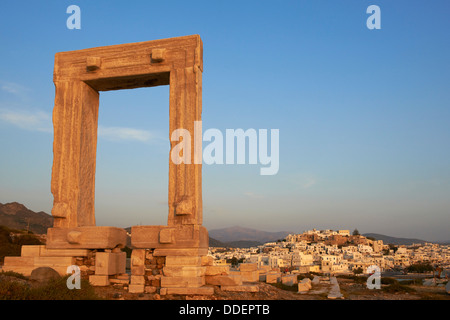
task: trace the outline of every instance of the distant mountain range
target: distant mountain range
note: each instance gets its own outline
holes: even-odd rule
[[[366,233],[362,236],[375,238],[377,240],[382,240],[384,244],[405,245],[418,244],[422,244],[430,241],[420,240],[422,239],[406,238],[401,238],[388,236],[380,234],[372,233]]]
[[[270,232],[236,226],[226,228],[209,230],[209,234],[210,238],[216,239],[220,242],[230,245],[236,246],[237,244],[244,245],[254,246],[265,243],[269,242],[273,242],[278,240],[283,239],[292,232],[283,231],[279,232]]]
[[[209,246],[212,247],[218,247],[239,248],[245,248],[256,247],[263,244],[263,243],[256,241],[246,241],[248,240],[237,241],[223,242],[210,237],[209,240]]]
[[[16,202],[4,204],[0,204],[0,224],[11,228],[20,230],[29,228],[30,231],[37,234],[43,234],[47,233],[47,229],[53,227],[53,217],[45,212],[35,212],[29,209],[23,205]]]

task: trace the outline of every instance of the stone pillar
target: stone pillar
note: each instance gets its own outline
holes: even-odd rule
[[[168,199],[169,205],[168,226],[188,224],[195,225],[202,225],[202,205],[201,146],[195,145],[195,121],[201,121],[201,116],[202,108],[201,104],[202,74],[198,66],[190,67],[171,70],[170,77],[170,133],[178,129],[185,129],[190,132],[191,140],[191,164],[174,164],[171,160],[169,154],[169,195]],[[171,141],[171,149],[179,142]],[[199,152],[194,148],[199,148]],[[201,159],[196,159],[197,155]]]
[[[89,226],[95,226],[94,200],[97,139],[98,112],[99,104],[99,93],[82,81],[56,81],[55,105],[53,111],[54,138],[53,149],[54,154],[52,172],[51,189],[54,199],[52,214],[54,218],[54,227],[63,227],[67,228]]]

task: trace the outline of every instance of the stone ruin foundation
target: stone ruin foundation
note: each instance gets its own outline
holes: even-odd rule
[[[88,277],[92,285],[103,286],[114,284],[128,285],[129,292],[143,293],[212,295],[214,291],[213,285],[219,285],[225,290],[245,291],[240,274],[232,274],[228,267],[214,266],[208,254],[209,237],[206,228],[202,226],[202,205],[201,164],[175,164],[169,161],[168,224],[164,226],[133,226],[131,230],[131,275],[126,273],[126,253],[121,250],[127,243],[127,232],[121,228],[95,225],[94,201],[99,99],[101,91],[170,85],[169,118],[169,133],[180,128],[186,129],[194,137],[194,121],[201,121],[202,99],[203,45],[199,35],[181,37],[56,53],[54,66],[55,104],[53,111],[54,138],[51,189],[54,199],[52,214],[54,218],[53,227],[48,229],[46,246],[23,246],[21,257],[6,257],[3,268],[29,276],[33,270],[39,267],[51,267],[62,275],[67,274],[67,268],[72,265],[79,266],[82,276]],[[192,143],[191,155],[197,151]],[[254,286],[247,291],[255,291]],[[256,279],[254,274],[249,279]]]

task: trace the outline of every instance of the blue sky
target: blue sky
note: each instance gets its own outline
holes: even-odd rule
[[[203,129],[280,129],[280,169],[275,176],[259,176],[260,165],[203,165],[204,226],[211,229],[237,225],[271,231],[299,232],[311,228],[349,229],[430,240],[449,240],[450,214],[450,47],[449,1],[320,0],[296,1],[164,1],[155,3],[146,1],[7,1],[0,4],[0,203],[19,201],[33,210],[51,212],[53,198],[50,192],[53,135],[51,114],[54,102],[53,65],[55,52],[197,34],[201,36],[204,46],[203,97]],[[101,93],[96,181],[96,224],[125,227],[138,224],[166,224],[169,146],[168,111],[169,86]],[[68,30],[66,8],[73,3],[81,8],[81,30]],[[381,30],[368,30],[366,8],[373,3],[381,8]]]

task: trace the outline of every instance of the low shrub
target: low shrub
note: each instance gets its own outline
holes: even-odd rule
[[[368,277],[364,276],[348,275],[338,275],[337,278],[353,280],[356,283],[362,284],[367,282]]]
[[[33,234],[29,234],[24,231],[19,230],[11,229],[5,226],[0,226],[0,264],[4,263],[4,256],[20,256],[21,252],[21,245],[40,245],[43,243]],[[16,235],[13,237],[9,236],[12,233]]]
[[[406,268],[407,272],[412,273],[418,273],[433,272],[434,270],[433,266],[432,266],[428,263],[418,263],[410,265]]]
[[[47,283],[36,286],[31,286],[30,284],[17,281],[13,279],[6,279],[4,276],[0,281],[0,299],[3,300],[97,300],[101,299],[95,293],[94,287],[92,287],[87,279],[81,279],[81,289],[68,289],[66,282],[70,275],[67,276],[49,280]],[[4,272],[3,275],[8,274]],[[23,278],[20,276],[16,278]],[[11,276],[15,275],[9,274]]]
[[[29,295],[30,293],[30,287],[22,283],[15,281],[2,280],[4,279],[0,280],[0,300],[28,300]]]
[[[19,273],[12,271],[1,271],[0,274],[0,276],[10,276],[15,278],[22,279],[26,280],[27,278],[27,277],[20,273]]]
[[[387,286],[382,288],[383,291],[387,293],[408,293],[415,292],[415,289],[412,288],[405,285],[401,284],[397,281]]]
[[[94,288],[92,287],[87,279],[81,279],[81,284],[80,289],[68,289],[66,283],[69,276],[69,275],[59,278],[49,280],[46,284],[38,287],[31,290],[30,299],[35,300],[96,300],[100,299],[96,294]]]
[[[419,278],[415,278],[417,279],[408,280],[404,280],[400,281],[399,280],[400,284],[405,285],[422,285],[423,283],[423,279]]]
[[[381,284],[389,285],[394,284],[398,282],[396,279],[388,277],[381,277]]]

